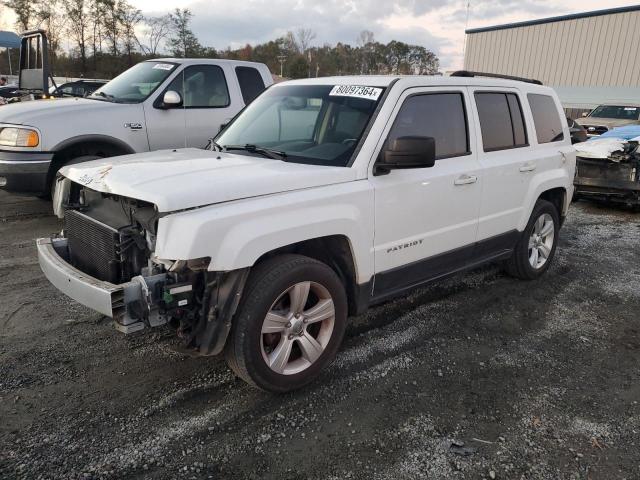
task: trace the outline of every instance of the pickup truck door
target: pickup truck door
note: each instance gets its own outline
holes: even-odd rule
[[[481,195],[481,169],[474,150],[476,131],[474,124],[468,121],[468,93],[466,87],[448,87],[444,88],[410,88],[403,93],[385,130],[381,151],[393,139],[403,136],[425,136],[434,138],[436,145],[436,161],[434,167],[392,170],[391,173],[369,177],[375,191],[375,233],[374,237],[375,267],[374,296],[380,297],[450,272],[467,265],[471,258],[476,238]]]
[[[163,148],[191,147],[200,148],[206,146],[208,139],[216,135],[223,124],[227,122],[244,106],[234,77],[230,77],[233,82],[227,80],[233,73],[232,69],[227,72],[220,65],[206,64],[187,66],[175,76],[168,86],[161,92],[153,106],[146,112],[149,141],[151,150]],[[178,92],[182,99],[182,105],[167,109],[161,108],[160,102],[165,92],[170,90]]]
[[[151,96],[144,104],[144,109],[146,128],[150,151],[156,150],[174,148],[181,148],[186,146],[185,127],[185,110],[182,105],[173,107],[163,107],[162,99],[167,91],[179,88],[179,90],[175,90],[183,99],[182,84],[184,70],[179,67],[178,71],[174,74],[173,79],[163,86],[159,88],[155,96]]]

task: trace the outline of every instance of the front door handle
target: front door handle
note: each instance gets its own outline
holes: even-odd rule
[[[524,163],[519,169],[519,171],[524,173],[534,171],[536,168],[536,164],[532,163]]]
[[[454,185],[458,186],[472,184],[477,182],[478,177],[474,175],[470,175],[464,174],[459,177],[454,181]]]

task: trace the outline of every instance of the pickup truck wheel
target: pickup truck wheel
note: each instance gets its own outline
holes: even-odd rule
[[[77,157],[70,160],[59,166],[57,170],[53,173],[50,186],[49,193],[51,199],[53,200],[55,196],[55,192],[57,183],[56,180],[58,171],[65,166],[75,164],[81,163],[101,158],[100,156],[92,155],[85,155],[83,156]]]
[[[559,217],[555,206],[550,202],[543,200],[538,200],[534,208],[528,224],[515,248],[511,258],[507,261],[506,269],[509,274],[520,279],[530,280],[540,277],[549,268],[556,250],[559,228]]]
[[[230,337],[226,345],[225,354],[229,366],[240,378],[262,389],[273,392],[285,392],[299,388],[309,383],[333,360],[342,341],[346,327],[347,301],[344,286],[334,271],[323,263],[301,255],[284,255],[269,259],[255,268],[246,285],[241,304],[235,317]]]

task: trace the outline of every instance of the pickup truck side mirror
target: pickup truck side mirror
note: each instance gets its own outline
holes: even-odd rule
[[[169,90],[164,93],[163,99],[160,108],[168,109],[178,107],[182,104],[182,99],[179,93],[173,90]]]
[[[435,139],[432,137],[414,136],[406,136],[397,138],[393,141],[392,145],[383,151],[381,157],[376,166],[377,175],[388,173],[391,169],[425,168],[433,167],[435,163]]]
[[[587,117],[588,116],[588,112],[583,112],[581,116],[583,117]]]

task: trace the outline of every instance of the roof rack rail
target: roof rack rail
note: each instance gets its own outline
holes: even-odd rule
[[[539,80],[520,77],[500,74],[493,73],[479,72],[463,70],[452,72],[450,76],[457,77],[484,77],[495,78],[518,81],[540,85],[544,84]]]

